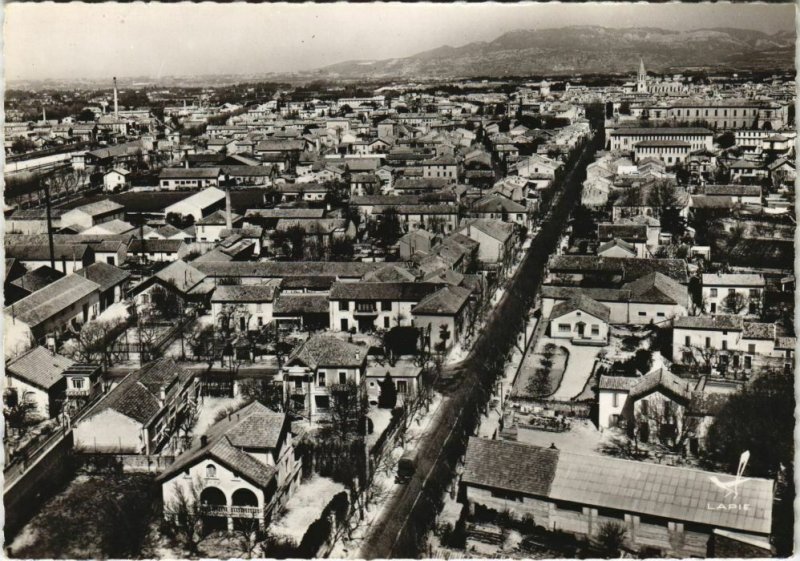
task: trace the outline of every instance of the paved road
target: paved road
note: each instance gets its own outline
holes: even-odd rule
[[[463,362],[446,367],[442,377],[466,381],[453,387],[452,394],[446,395],[442,407],[442,414],[437,417],[435,425],[418,444],[418,458],[435,458],[425,478],[430,477],[437,465],[444,460],[441,454],[464,404],[469,403],[465,396],[474,394],[480,388],[477,384],[465,383],[470,377],[480,379],[484,374],[479,368],[480,358],[476,357],[474,349],[481,348],[481,338],[489,337],[494,330],[501,330],[507,320],[504,313],[508,312],[509,299],[515,285],[521,282],[520,271],[543,270],[548,254],[554,251],[559,237],[553,235],[554,231],[562,233],[567,221],[564,217],[569,215],[571,198],[563,196],[565,190],[574,188],[575,176],[593,160],[588,157],[568,171],[549,211],[542,221],[542,227],[534,239],[524,259],[528,260],[534,258],[541,261],[526,269],[524,260],[504,296],[493,310],[472,352]],[[428,501],[419,485],[410,485],[391,499],[384,509],[384,515],[374,523],[361,549],[360,556],[370,559],[409,555],[409,551],[398,551],[397,538],[414,513],[417,503]],[[584,148],[584,153],[601,148],[595,142],[589,142]],[[550,251],[541,253],[543,245]],[[542,278],[536,278],[535,283],[537,287]]]

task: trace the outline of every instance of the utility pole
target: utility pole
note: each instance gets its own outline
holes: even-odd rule
[[[55,270],[55,264],[54,245],[51,212],[51,206],[49,192],[49,180],[46,179],[41,180],[41,185],[43,186],[45,198],[46,214],[48,239],[50,262],[51,268]]]

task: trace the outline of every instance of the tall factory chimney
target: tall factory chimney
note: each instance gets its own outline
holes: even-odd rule
[[[230,186],[229,187],[230,180],[229,175],[225,173],[224,180],[225,184],[226,220],[226,229],[231,230],[233,226],[232,223],[232,211],[231,207]]]
[[[118,100],[117,81],[116,77],[113,78],[114,96],[114,113],[115,119],[118,119]]]

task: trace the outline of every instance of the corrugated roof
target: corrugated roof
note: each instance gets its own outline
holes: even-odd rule
[[[604,457],[583,455],[562,450],[559,454],[557,469],[551,485],[549,497],[553,499],[655,516],[670,520],[690,522],[766,534],[771,533],[773,489],[773,481],[764,479],[750,479],[740,486],[738,503],[751,505],[748,510],[736,509],[720,510],[707,507],[728,502],[725,489],[719,487],[713,482],[733,480],[733,476],[692,469]]]
[[[98,292],[100,288],[98,284],[76,274],[72,274],[55,281],[6,308],[4,313],[25,323],[30,327],[34,328],[69,307],[78,303],[93,292]]]

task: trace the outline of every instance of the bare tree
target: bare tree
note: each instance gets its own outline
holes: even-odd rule
[[[107,367],[111,366],[112,360],[111,351],[116,339],[127,327],[127,321],[122,319],[110,322],[91,321],[84,324],[74,341],[76,345],[72,357],[79,362],[100,363]]]
[[[747,307],[748,303],[744,296],[740,293],[735,291],[730,293],[722,300],[722,308],[728,313],[737,315]]]
[[[164,505],[164,514],[165,518],[163,528],[166,534],[176,540],[179,546],[185,550],[188,554],[194,556],[199,553],[198,547],[203,535],[203,511],[200,498],[203,487],[199,477],[195,477],[187,488],[177,482],[173,483],[175,491],[174,497]]]
[[[368,408],[367,397],[361,386],[352,381],[337,385],[332,388],[330,414],[331,428],[335,435],[344,441],[348,440],[351,436],[358,435]]]
[[[704,372],[710,372],[712,367],[716,362],[719,352],[714,346],[702,346],[691,345],[685,346],[681,349],[683,355],[683,362],[691,364],[698,368],[702,368]]]

